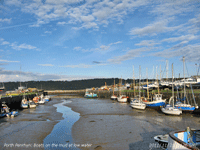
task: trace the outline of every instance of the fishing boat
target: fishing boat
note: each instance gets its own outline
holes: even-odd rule
[[[25,109],[28,108],[28,102],[26,98],[24,96],[21,102],[21,107]]]
[[[29,106],[29,108],[36,108],[37,105],[34,103],[34,101],[29,100],[28,104]]]
[[[111,96],[111,100],[117,100],[117,97],[114,93],[115,85],[115,81],[114,79],[113,91],[113,95]]]
[[[143,101],[146,105],[148,107],[160,107],[165,105],[166,99],[162,99],[162,94],[155,94],[149,99],[143,99]]]
[[[98,95],[92,92],[90,92],[86,91],[84,97],[87,98],[97,98],[98,96]]]
[[[140,73],[139,77],[140,75],[139,84],[139,97],[137,98],[133,98],[135,99],[131,100],[130,104],[132,108],[140,109],[144,110],[146,108],[146,104],[143,103],[141,99],[140,86],[141,88],[140,84],[141,76],[141,68],[139,65],[139,75]]]
[[[190,150],[188,149],[195,150],[200,150],[200,130],[190,129],[188,126],[186,130],[177,131],[173,131],[169,133],[168,143],[167,150]]]
[[[165,105],[167,106],[161,108],[161,110],[164,114],[173,115],[178,115],[182,114],[182,110],[179,109],[174,107],[174,85],[172,84],[172,95],[169,101],[169,104]],[[172,83],[173,83],[174,76],[173,73],[173,63],[172,65]],[[172,102],[172,105],[169,105],[171,104]]]
[[[194,95],[192,88],[192,87],[191,85],[192,95],[193,93],[194,106],[191,105],[188,98],[186,97],[186,93],[185,78],[185,57],[183,57],[183,68],[184,80],[184,84],[183,82],[184,86],[184,92],[183,90],[184,94],[184,98],[180,99],[178,99],[180,100],[176,102],[175,107],[177,107],[177,108],[182,110],[183,111],[195,111],[193,110],[198,109],[198,105],[196,103]]]
[[[19,115],[18,111],[11,111],[9,115],[6,117],[13,117],[11,118],[18,116]]]

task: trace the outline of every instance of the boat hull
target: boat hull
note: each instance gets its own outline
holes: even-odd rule
[[[154,102],[143,102],[145,103],[147,107],[157,107],[164,106],[165,105],[165,101],[160,101],[156,102],[152,101]]]
[[[137,109],[144,110],[146,107],[145,103],[144,105],[131,104],[131,107]]]
[[[166,114],[169,115],[181,115],[182,113],[182,111],[178,109],[174,108],[169,109],[163,108],[161,108],[161,111]]]

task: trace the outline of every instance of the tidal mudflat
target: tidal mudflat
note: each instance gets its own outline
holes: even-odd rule
[[[12,118],[0,118],[0,129],[1,133],[0,140],[0,145],[1,149],[65,149],[102,150],[123,150],[159,149],[156,144],[153,138],[156,135],[169,133],[170,131],[184,129],[188,126],[192,128],[199,129],[200,123],[200,117],[189,113],[184,114],[180,116],[170,116],[162,114],[160,110],[152,109],[140,110],[132,109],[128,103],[120,103],[107,99],[87,99],[78,97],[78,98],[73,97],[69,98],[65,96],[65,99],[62,96],[51,99],[53,100],[44,105],[40,105],[35,109],[25,109],[19,112],[19,116]]]

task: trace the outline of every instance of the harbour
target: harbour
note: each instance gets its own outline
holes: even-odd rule
[[[52,100],[44,105],[40,105],[34,109],[24,109],[19,112],[19,116],[12,118],[0,118],[0,125],[1,136],[0,141],[2,149],[72,149],[81,149],[85,150],[102,149],[128,149],[132,150],[139,149],[160,149],[161,147],[155,142],[153,137],[160,134],[164,134],[179,129],[184,129],[188,126],[197,130],[200,125],[200,120],[199,115],[189,113],[179,116],[172,116],[163,114],[160,110],[148,108],[143,110],[132,109],[128,103],[121,103],[109,99],[101,98],[85,98],[74,95],[70,94],[52,95]]]

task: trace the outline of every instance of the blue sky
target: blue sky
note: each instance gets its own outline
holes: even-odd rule
[[[142,74],[142,78],[146,78],[146,68],[148,68],[148,78],[156,78],[156,71],[160,76],[160,65],[162,77],[166,77],[166,59],[169,63],[169,77],[171,77],[171,64],[174,63],[174,71],[176,77],[183,76],[183,66],[182,57],[186,56],[186,76],[197,75],[197,67],[200,62],[200,2],[197,0],[180,0],[162,0],[160,1],[146,0],[50,0],[1,0],[0,6],[0,80],[4,82],[10,81],[49,80],[73,80],[97,78],[132,78],[134,69],[135,78],[138,78],[139,66],[141,64]]]

